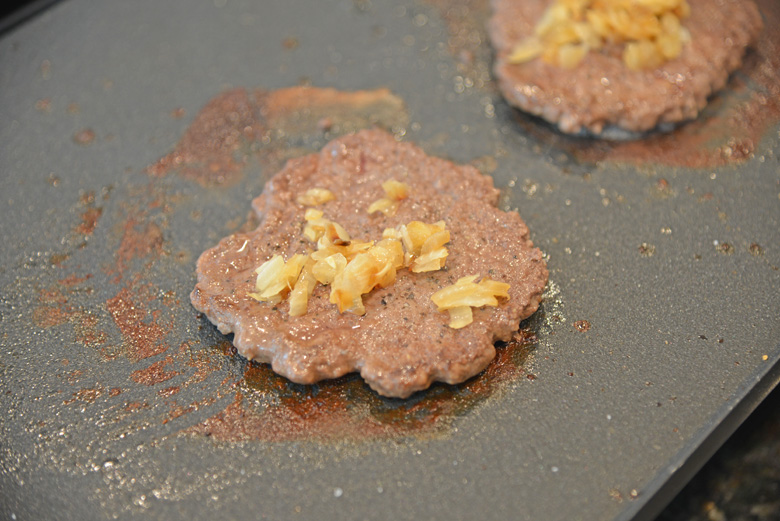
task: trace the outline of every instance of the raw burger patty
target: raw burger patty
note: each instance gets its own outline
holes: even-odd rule
[[[538,308],[548,275],[541,253],[530,241],[528,228],[517,213],[497,210],[498,192],[489,179],[474,168],[427,156],[418,146],[398,142],[384,131],[368,130],[332,141],[318,153],[289,161],[266,185],[263,193],[252,202],[260,223],[255,232],[234,234],[202,254],[197,263],[197,283],[190,300],[225,334],[234,333],[233,342],[239,353],[251,360],[270,363],[274,371],[295,382],[307,384],[357,371],[381,395],[404,398],[436,381],[459,383],[480,372],[494,358],[496,340],[509,340],[521,322]],[[317,285],[304,316],[290,317],[286,300],[277,306],[256,301],[246,293],[254,291],[255,269],[277,253],[286,259],[315,246],[302,237],[305,208],[295,202],[298,195],[312,188],[326,188],[334,193],[335,199],[319,206],[325,217],[342,225],[355,240],[379,240],[384,229],[416,220],[431,223],[443,220],[451,234],[445,270],[415,274],[401,268],[394,285],[364,295],[365,315],[342,313],[328,301],[330,286]],[[471,274],[511,284],[509,300],[500,299],[499,307],[474,308],[474,322],[461,329],[450,329],[448,313],[439,312],[430,297],[437,290]],[[391,178],[409,184],[411,191],[394,216],[367,213],[368,205],[385,195],[380,184]]]
[[[569,133],[587,132],[609,136],[616,127],[622,131],[643,132],[658,126],[695,118],[707,102],[709,96],[724,86],[730,73],[740,67],[746,48],[755,43],[762,27],[761,15],[752,0],[689,0],[691,15],[682,23],[690,32],[691,42],[683,47],[681,55],[656,69],[632,71],[623,65],[621,48],[589,53],[579,65],[572,69],[563,69],[536,59],[526,63],[514,65],[506,61],[514,46],[531,34],[551,0],[492,0],[493,14],[489,24],[489,31],[496,54],[494,69],[501,91],[510,104],[557,125],[561,131]]]

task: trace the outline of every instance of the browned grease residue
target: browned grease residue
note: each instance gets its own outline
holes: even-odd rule
[[[748,51],[742,68],[733,75],[725,88],[713,97],[698,118],[666,133],[653,133],[641,139],[629,141],[609,141],[594,139],[582,139],[561,134],[534,119],[518,114],[516,119],[520,125],[539,140],[563,150],[583,162],[607,161],[634,164],[659,164],[692,168],[706,168],[742,162],[753,157],[763,136],[780,121],[780,31],[774,29],[780,25],[780,5],[774,0],[756,0],[765,19],[765,28],[755,49]]]
[[[153,363],[148,368],[133,371],[130,376],[133,381],[142,385],[151,386],[171,379],[180,373],[175,370],[166,370],[166,367],[172,366],[174,361],[172,357],[169,356]]]
[[[34,323],[40,328],[44,329],[66,323],[72,315],[72,313],[63,309],[47,305],[42,305],[34,308],[32,318]]]
[[[107,342],[109,337],[107,333],[99,328],[99,320],[97,316],[86,311],[79,314],[80,319],[74,323],[75,339],[77,342],[85,346],[96,346],[101,345]]]
[[[92,143],[96,137],[95,132],[91,129],[87,128],[79,131],[74,134],[73,137],[74,142],[80,145],[88,145]]]
[[[81,215],[81,223],[75,228],[75,232],[82,235],[91,235],[94,231],[97,225],[97,223],[102,214],[102,208],[98,207],[89,207]]]
[[[308,386],[294,384],[276,374],[265,364],[246,363],[243,379],[238,383],[234,401],[221,412],[184,432],[190,434],[206,435],[221,441],[261,440],[268,441],[285,441],[305,439],[349,439],[354,440],[384,438],[409,435],[433,434],[446,427],[455,416],[500,390],[505,383],[516,379],[524,373],[523,365],[529,356],[536,338],[531,332],[524,330],[517,334],[515,340],[497,348],[497,356],[481,374],[459,385],[437,384],[405,400],[384,398],[371,391],[359,376],[354,374]]]
[[[92,278],[92,274],[87,274],[83,276],[79,276],[75,273],[59,280],[58,283],[59,285],[67,288],[71,288],[81,284]]]
[[[116,262],[114,267],[111,271],[120,275],[125,272],[134,259],[141,259],[151,255],[157,256],[162,252],[163,240],[162,230],[158,224],[148,219],[144,214],[129,215],[122,225],[122,238],[115,255]]]
[[[97,387],[93,388],[84,388],[77,391],[72,394],[72,398],[64,401],[62,405],[69,405],[78,401],[89,404],[93,403],[102,396],[105,391],[102,387]]]
[[[163,341],[168,331],[168,326],[159,323],[147,307],[150,302],[154,300],[154,293],[151,285],[143,285],[137,288],[131,286],[120,289],[116,296],[106,301],[106,307],[121,333],[125,343],[125,347],[128,358],[134,362],[160,354],[166,351],[169,346]]]
[[[170,397],[180,392],[181,388],[178,386],[172,386],[162,389],[161,389],[157,392],[158,396],[165,397]]]
[[[52,103],[50,98],[44,98],[37,100],[34,106],[36,110],[43,112],[51,112],[51,107]]]
[[[38,291],[38,302],[36,306],[32,311],[32,321],[39,328],[44,329],[60,325],[69,321],[79,312],[78,308],[70,304],[68,297],[69,287],[75,285],[75,281],[73,284],[52,286]],[[68,283],[72,282],[67,278]]]
[[[297,86],[273,91],[239,88],[222,93],[211,100],[198,114],[172,152],[147,169],[148,174],[160,177],[174,171],[205,186],[234,183],[241,177],[242,170],[253,155],[272,168],[279,168],[286,158],[312,151],[312,141],[324,136],[331,139],[337,135],[376,125],[392,130],[405,126],[408,120],[403,101],[386,89],[348,92],[310,87]],[[330,122],[326,129],[319,124],[325,117]]]

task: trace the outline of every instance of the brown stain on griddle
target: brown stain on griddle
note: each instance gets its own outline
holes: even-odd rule
[[[81,305],[71,303],[71,296],[75,294],[88,294],[92,293],[92,288],[83,284],[91,278],[91,274],[80,276],[73,274],[59,280],[55,285],[38,290],[37,304],[32,311],[32,322],[42,330],[71,322],[77,325],[84,316],[84,311]]]
[[[329,140],[339,135],[375,125],[397,131],[405,127],[408,121],[403,101],[386,89],[347,92],[313,87],[296,86],[272,91],[258,89],[236,88],[222,93],[211,99],[195,117],[172,152],[147,168],[147,173],[153,176],[162,177],[172,172],[205,186],[229,185],[238,181],[252,156],[271,171],[280,168],[287,159],[313,151],[313,143],[324,136]],[[326,129],[320,124],[326,117],[329,122]]]
[[[66,227],[67,231],[60,242],[66,251],[50,255],[47,265],[56,268],[51,272],[56,280],[37,290],[37,305],[32,309],[31,322],[41,328],[69,325],[73,334],[61,339],[73,338],[69,349],[92,348],[102,362],[115,366],[104,374],[113,379],[104,387],[99,383],[84,387],[83,382],[89,375],[80,370],[70,372],[62,378],[73,390],[56,389],[69,398],[60,402],[62,406],[103,408],[108,421],[122,422],[130,415],[143,411],[165,410],[167,403],[153,403],[148,396],[117,410],[115,400],[124,388],[158,386],[177,378],[176,385],[169,385],[158,394],[163,399],[169,399],[186,386],[201,382],[207,378],[206,363],[202,363],[194,370],[189,354],[181,350],[170,354],[167,338],[172,328],[172,310],[182,306],[174,291],[157,287],[149,281],[158,260],[165,255],[164,231],[167,221],[181,195],[168,193],[166,186],[151,180],[144,186],[129,186],[112,212],[114,227],[105,234],[95,234],[100,222],[108,213],[104,208],[113,187],[107,186],[98,191],[82,191],[69,214],[77,220]],[[95,275],[83,271],[84,264],[96,268],[91,257],[83,264],[83,250],[89,247],[114,253]],[[113,297],[95,302],[92,284]],[[63,358],[63,365],[70,363]],[[67,329],[60,330],[67,335]]]
[[[479,375],[459,385],[437,384],[406,399],[393,399],[381,397],[369,388],[356,373],[311,385],[295,384],[273,372],[267,364],[246,363],[242,380],[237,383],[234,400],[221,412],[183,432],[190,435],[204,435],[223,442],[259,440],[272,442],[302,440],[364,440],[433,435],[441,432],[459,415],[504,389],[506,383],[520,378],[525,372],[524,366],[536,340],[534,334],[524,329],[517,333],[512,341],[497,347],[496,357]]]
[[[256,107],[245,89],[234,89],[214,98],[199,112],[172,152],[147,169],[148,174],[161,177],[174,168],[184,177],[205,185],[220,184],[237,180],[238,175],[245,164],[245,156],[237,153],[243,146],[254,141],[259,129],[259,120]]]
[[[71,394],[72,398],[63,401],[62,405],[67,406],[79,402],[83,404],[93,404],[107,391],[101,386],[95,386],[97,387],[85,388],[80,389]]]
[[[77,300],[82,296],[90,296],[93,292],[93,288],[85,284],[93,278],[92,274],[80,275],[73,273],[58,280],[55,285],[39,291],[38,300],[38,305],[33,309],[32,318],[33,323],[40,328],[45,329],[70,323],[73,329],[75,342],[88,347],[98,346],[105,343],[109,338],[107,333],[100,329],[100,323],[98,311],[90,309]],[[77,301],[73,302],[74,297]]]
[[[81,214],[81,222],[74,231],[79,234],[84,235],[92,235],[102,214],[102,208],[98,207],[90,207]]]
[[[133,371],[130,376],[134,382],[147,386],[152,386],[167,381],[181,373],[175,370],[166,369],[174,364],[174,360],[170,355],[165,358],[157,361],[146,368]]]
[[[61,292],[55,289],[46,289],[39,292],[37,305],[32,309],[32,321],[38,328],[45,329],[57,326],[68,322],[73,314],[73,309],[67,304],[67,300]]]
[[[180,386],[171,386],[157,391],[158,396],[165,397],[170,397],[180,392],[181,389]]]
[[[73,211],[78,212],[80,217],[79,222],[71,226],[71,232],[65,235],[60,241],[66,250],[52,253],[49,257],[49,264],[54,267],[62,267],[72,256],[75,250],[80,250],[86,247],[88,241],[95,231],[103,214],[103,207],[96,204],[98,199],[94,190],[81,192]],[[51,173],[46,181],[53,187],[59,186],[60,178]],[[113,187],[109,185],[101,188],[102,201],[106,201]]]
[[[194,347],[188,342],[183,342],[179,348],[176,357],[177,361],[183,366],[193,370],[189,375],[182,385],[185,388],[205,381],[213,373],[220,369],[221,365],[221,360],[213,356],[213,350]],[[224,340],[214,346],[226,355],[236,352],[228,349],[233,347],[229,341]]]
[[[39,328],[44,329],[60,325],[68,322],[72,315],[72,313],[64,309],[47,305],[41,305],[34,308],[33,313],[32,320]]]
[[[157,397],[164,400],[164,407],[168,410],[163,414],[162,425],[188,414],[193,413],[204,407],[210,406],[233,392],[235,388],[235,376],[230,375],[223,377],[214,391],[193,400],[191,394],[182,392],[206,382],[211,375],[222,368],[224,356],[232,356],[233,351],[224,346],[232,346],[231,342],[223,341],[209,349],[189,341],[181,342],[178,349],[169,351],[165,358],[155,362],[145,369],[134,371],[130,376],[136,383],[147,386],[155,386],[178,377],[172,385],[156,390]],[[180,403],[177,399],[180,393],[186,403]],[[223,356],[215,356],[216,352],[221,352]]]
[[[93,347],[105,344],[109,338],[109,334],[99,328],[100,324],[98,316],[88,311],[82,311],[79,315],[79,320],[74,323],[75,338],[76,342],[88,347]]]
[[[125,411],[130,412],[139,411],[137,410],[146,409],[150,407],[148,402],[133,401],[127,403],[125,407]]]
[[[52,103],[50,98],[41,98],[35,102],[34,106],[36,110],[41,112],[48,113],[52,112]]]
[[[103,211],[102,207],[96,206],[96,199],[94,191],[88,191],[81,194],[79,201],[79,205],[82,209],[80,222],[73,230],[75,234],[83,236],[89,236],[93,234]]]
[[[149,304],[155,300],[155,288],[150,284],[139,284],[121,288],[116,296],[106,301],[106,308],[120,332],[124,341],[125,352],[131,361],[136,362],[165,352],[170,347],[164,340],[169,330],[169,325],[158,323],[153,313],[149,309]]]
[[[74,273],[61,279],[59,279],[58,284],[61,286],[69,288],[79,285],[91,279],[93,275],[92,274],[88,274],[81,276]]]
[[[76,144],[84,146],[91,144],[95,139],[96,135],[94,131],[88,127],[77,132],[73,136],[73,140]]]
[[[186,115],[186,111],[185,109],[181,107],[177,107],[170,112],[170,117],[174,119],[181,119]]]
[[[158,224],[150,219],[143,213],[139,213],[128,216],[122,225],[122,238],[115,255],[115,264],[110,272],[121,276],[129,267],[134,259],[143,259],[150,256],[159,256],[162,251],[163,241],[163,235],[162,230]]]
[[[121,284],[116,294],[105,302],[105,308],[119,331],[123,341],[120,351],[133,363],[162,354],[171,347],[165,340],[171,328],[171,319],[162,320],[163,311],[168,309],[177,301],[174,292],[170,290],[163,292],[151,282],[145,282],[145,274],[164,252],[164,237],[159,217],[171,211],[171,198],[154,186],[145,186],[134,193],[132,203],[123,205],[123,215],[118,231],[121,237],[114,255],[114,263],[103,271],[108,275],[114,275],[110,282]],[[153,382],[167,380],[172,371],[161,371],[165,361],[157,361],[143,372],[133,372],[130,377],[137,383],[150,386]],[[107,353],[107,359],[115,359],[116,353]],[[140,265],[134,261],[144,261]]]
[[[62,266],[64,262],[70,258],[70,253],[59,252],[51,255],[49,259],[49,263],[51,266],[58,267]]]

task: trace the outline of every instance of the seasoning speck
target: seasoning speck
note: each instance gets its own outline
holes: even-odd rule
[[[586,332],[591,328],[591,324],[586,320],[579,320],[573,323],[573,325],[576,330],[580,332]]]
[[[73,138],[74,142],[80,145],[88,145],[92,143],[95,138],[95,134],[93,130],[87,128],[80,131],[74,134]]]
[[[35,103],[35,109],[39,111],[46,112],[50,112],[51,110],[51,101],[48,97],[43,99],[39,100]]]
[[[717,246],[718,251],[721,253],[728,255],[734,253],[734,248],[731,244],[727,242],[724,242]]]
[[[339,498],[343,495],[343,491],[342,489],[337,487],[337,488],[334,489],[333,493],[334,497]]]
[[[649,257],[652,256],[655,252],[655,246],[651,244],[647,243],[642,243],[638,248],[639,254],[645,257]]]

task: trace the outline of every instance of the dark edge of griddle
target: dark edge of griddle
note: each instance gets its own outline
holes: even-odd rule
[[[4,34],[61,0],[29,0],[18,2],[12,2],[13,7],[8,11],[3,10],[6,14],[0,18],[0,35]]]
[[[780,352],[763,367],[755,371],[748,381],[752,381],[753,385],[748,385],[741,395],[733,396],[691,439],[673,460],[683,462],[677,466],[669,466],[661,470],[629,508],[625,509],[615,521],[650,521],[656,518],[760,404],[774,389],[780,381]]]

